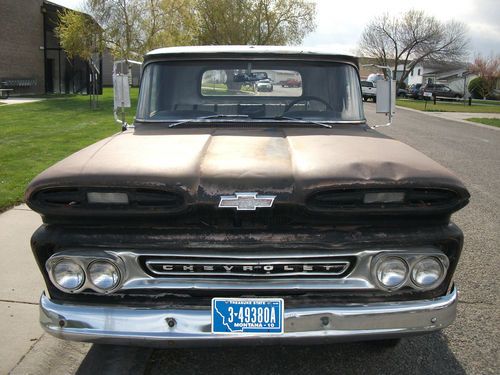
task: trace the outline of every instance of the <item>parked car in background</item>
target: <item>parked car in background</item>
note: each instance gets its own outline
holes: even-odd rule
[[[422,84],[418,83],[420,84],[413,84],[408,87],[407,93],[407,97],[415,99],[418,99],[419,95],[420,88],[422,87]]]
[[[258,92],[272,92],[273,90],[273,85],[270,79],[263,79],[265,80],[258,81],[256,85],[256,88]]]
[[[376,85],[374,82],[370,81],[361,81],[361,85],[363,101],[367,101],[368,99],[372,99],[374,103],[375,101],[376,103]]]
[[[408,90],[402,88],[398,88],[397,91],[397,97],[402,98],[403,98],[407,97],[408,93]]]
[[[462,94],[449,88],[449,87],[443,84],[426,84],[420,88],[418,96],[419,100],[424,98],[424,92],[432,93],[436,98],[441,99],[449,98],[458,99],[462,98]]]
[[[241,73],[235,73],[233,77],[233,81],[236,82],[256,82],[256,81],[268,79],[267,73],[265,72],[254,72],[249,74],[247,73],[243,73],[239,72]]]
[[[289,80],[282,81],[281,84],[282,87],[287,87],[291,88],[296,87],[300,87],[302,86],[302,82],[296,79],[287,79]]]

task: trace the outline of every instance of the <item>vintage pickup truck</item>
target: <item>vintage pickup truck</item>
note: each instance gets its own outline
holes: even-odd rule
[[[376,102],[376,82],[374,81],[361,81],[362,97],[364,101],[368,101],[368,99],[372,99],[372,101]]]
[[[227,47],[186,47],[159,49],[145,55],[137,112],[133,125],[66,158],[37,176],[28,187],[25,201],[43,217],[43,225],[32,235],[32,249],[47,286],[40,300],[40,322],[46,331],[59,338],[92,342],[160,346],[185,346],[239,343],[293,343],[362,340],[381,340],[390,343],[404,335],[429,333],[451,325],[456,315],[457,291],[452,279],[464,244],[462,232],[449,218],[468,203],[469,192],[454,174],[416,150],[371,128],[365,121],[357,59],[349,56],[276,47]],[[300,79],[300,87],[277,87],[271,92],[251,91],[242,77],[253,77],[254,72],[265,72],[272,82]],[[391,98],[391,85],[378,83],[379,94]]]

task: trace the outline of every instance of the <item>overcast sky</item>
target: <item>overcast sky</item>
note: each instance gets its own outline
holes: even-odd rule
[[[500,54],[500,0],[347,0],[317,0],[317,27],[316,31],[308,35],[302,45],[309,47],[328,48],[338,52],[355,54],[358,41],[365,25],[373,18],[385,12],[396,15],[411,9],[421,9],[443,21],[454,19],[465,23],[469,29],[471,56],[478,53],[485,55]],[[53,2],[76,9],[82,4],[84,0],[50,0]]]

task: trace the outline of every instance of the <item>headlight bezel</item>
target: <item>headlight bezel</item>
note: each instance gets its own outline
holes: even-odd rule
[[[420,253],[408,252],[400,252],[382,251],[373,258],[371,266],[371,274],[374,284],[381,289],[390,292],[400,290],[405,287],[409,287],[415,290],[422,291],[428,291],[437,288],[445,280],[449,267],[449,260],[447,256],[440,252],[424,252]],[[407,264],[407,272],[404,281],[394,287],[388,287],[381,282],[379,280],[377,275],[380,264],[391,258],[398,258]],[[420,262],[427,259],[431,259],[436,260],[440,267],[441,274],[435,282],[427,286],[424,286],[416,282],[413,277],[414,269]]]
[[[78,251],[66,251],[63,253],[53,255],[46,261],[45,266],[47,273],[52,284],[58,289],[66,293],[76,294],[89,289],[97,292],[103,294],[111,293],[120,288],[124,281],[126,275],[126,271],[124,263],[122,259],[111,252],[90,252],[87,254],[83,255]],[[83,270],[84,280],[77,288],[69,289],[63,287],[57,283],[54,273],[54,267],[61,262],[66,260],[75,264]],[[118,281],[112,288],[106,289],[99,288],[91,280],[89,266],[96,262],[106,262],[114,266],[118,274]]]

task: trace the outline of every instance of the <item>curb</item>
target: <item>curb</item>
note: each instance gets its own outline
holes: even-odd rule
[[[464,120],[458,119],[452,119],[439,115],[435,114],[437,113],[441,113],[439,114],[445,113],[447,112],[427,112],[411,108],[409,108],[402,106],[396,105],[396,108],[400,109],[414,112],[431,116],[435,118],[439,118],[444,120],[453,121],[469,125],[471,125],[488,129],[500,131],[500,127],[491,126]],[[478,117],[480,117],[481,113],[478,113]],[[499,115],[500,118],[500,112],[498,115]]]

